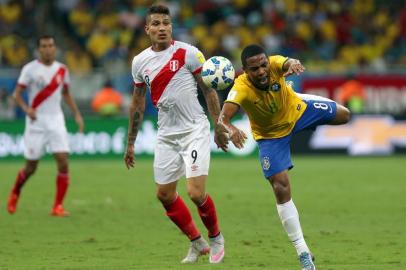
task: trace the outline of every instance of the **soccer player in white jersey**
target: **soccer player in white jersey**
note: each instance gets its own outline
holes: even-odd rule
[[[193,263],[197,261],[199,256],[209,253],[209,263],[218,263],[222,261],[224,256],[224,239],[218,224],[215,206],[211,197],[204,191],[209,168],[210,156],[210,124],[197,98],[197,85],[198,83],[205,97],[211,118],[217,123],[220,107],[217,93],[203,83],[200,73],[204,59],[203,55],[196,47],[172,39],[172,25],[169,9],[162,5],[152,5],[147,13],[145,30],[151,41],[151,46],[134,57],[132,64],[132,73],[135,84],[129,118],[128,139],[126,152],[124,158],[127,168],[134,167],[135,161],[134,156],[135,152],[134,145],[139,128],[140,129],[145,107],[145,99],[147,88],[151,93],[152,102],[158,108],[158,129],[154,160],[154,176],[157,188],[157,196],[166,210],[166,214],[192,242],[187,255],[181,263]],[[202,237],[192,218],[189,210],[176,190],[178,179],[185,175],[187,179],[187,191],[190,198],[197,207],[201,219],[208,231],[209,243]],[[215,126],[215,143],[225,141],[224,134]]]
[[[72,111],[80,132],[82,132],[84,126],[82,117],[74,101],[69,92],[69,75],[67,67],[63,64],[55,60],[56,52],[56,45],[53,36],[44,35],[39,38],[37,43],[38,47],[39,58],[30,62],[24,66],[18,79],[17,85],[14,92],[14,97],[18,105],[23,109],[26,114],[26,120],[24,136],[24,143],[25,145],[24,156],[26,160],[25,167],[18,172],[16,180],[9,197],[8,204],[8,213],[13,214],[16,210],[22,187],[26,182],[34,173],[41,157],[47,149],[52,153],[57,164],[56,193],[51,215],[56,216],[67,216],[69,213],[63,209],[63,201],[69,185],[68,156],[69,151],[68,136],[61,104],[62,97]],[[27,104],[22,97],[22,93],[25,89],[29,89],[29,103]]]

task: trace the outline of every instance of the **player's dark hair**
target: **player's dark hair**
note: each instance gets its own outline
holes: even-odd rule
[[[148,23],[151,14],[164,14],[170,16],[170,11],[168,7],[162,4],[155,4],[151,6],[150,5],[146,18]]]
[[[264,48],[258,45],[254,44],[250,45],[249,45],[244,48],[241,54],[241,62],[244,68],[246,65],[246,59],[253,56],[261,54],[265,54],[266,56],[266,52]]]
[[[44,34],[37,38],[37,47],[41,46],[40,45],[40,41],[44,39],[53,39],[55,43],[55,39],[54,36],[46,34]]]

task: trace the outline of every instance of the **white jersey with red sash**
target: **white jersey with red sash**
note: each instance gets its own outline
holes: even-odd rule
[[[24,87],[27,87],[29,91],[29,106],[35,109],[37,114],[44,114],[49,115],[62,114],[61,101],[62,88],[69,85],[69,74],[66,66],[59,62],[55,61],[50,65],[45,65],[38,60],[34,60],[24,66],[18,79],[18,84]]]
[[[17,84],[28,89],[29,97],[28,105],[36,110],[37,120],[31,120],[27,115],[24,136],[25,149],[24,154],[27,159],[36,160],[42,156],[47,148],[51,153],[60,152],[69,152],[69,144],[65,121],[61,105],[62,89],[69,86],[69,74],[66,66],[59,62],[55,61],[50,65],[45,65],[38,60],[34,60],[24,66],[18,79]]]
[[[132,75],[136,86],[141,87],[146,85],[150,91],[153,104],[158,108],[158,135],[170,135],[186,133],[195,130],[196,126],[208,121],[203,109],[198,101],[197,94],[197,84],[193,75],[200,72],[205,59],[202,53],[195,47],[186,43],[177,41],[173,41],[169,48],[163,51],[155,52],[149,47],[135,57],[132,62]]]

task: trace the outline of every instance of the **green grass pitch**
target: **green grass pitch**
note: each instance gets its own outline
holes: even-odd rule
[[[22,162],[0,161],[0,270],[32,270],[139,269],[233,269],[252,269],[294,270],[300,268],[295,253],[277,217],[274,196],[268,183],[263,180],[259,164],[255,158],[213,158],[207,188],[216,203],[221,228],[226,240],[226,257],[224,263],[210,266],[206,256],[195,265],[180,265],[180,261],[187,252],[188,242],[164,214],[164,210],[155,197],[155,187],[152,177],[152,159],[137,159],[136,169],[128,171],[121,160],[71,160],[71,185],[65,205],[72,215],[67,218],[55,218],[48,215],[53,201],[55,182],[55,163],[51,160],[42,160],[36,175],[25,185],[16,215],[11,216],[6,211],[7,197],[18,169],[22,166]],[[290,173],[294,200],[299,211],[305,236],[314,255],[319,270],[378,270],[406,269],[406,156],[378,157],[313,156],[294,156],[295,167]],[[189,206],[202,233],[207,234],[198,216],[196,209],[186,197],[185,180],[180,180],[178,190]]]

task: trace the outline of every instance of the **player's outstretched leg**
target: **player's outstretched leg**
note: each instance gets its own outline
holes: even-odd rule
[[[9,196],[8,201],[7,209],[10,214],[14,214],[17,208],[17,204],[20,196],[21,189],[27,179],[24,168],[22,169],[18,172],[15,183],[11,191]]]
[[[210,252],[210,248],[208,243],[207,242],[204,238],[200,236],[199,238],[191,241],[191,243],[190,247],[186,256],[181,262],[184,263],[193,263],[197,262],[199,257],[207,254]]]
[[[210,250],[209,263],[218,263],[222,262],[225,253],[224,248],[224,238],[219,229],[217,218],[216,209],[213,201],[211,197],[207,193],[206,198],[202,204],[198,208],[199,215],[201,219],[208,231],[209,240],[210,244]]]
[[[50,214],[53,216],[62,217],[64,217],[69,216],[69,212],[66,211],[63,207],[63,201],[67,191],[69,184],[69,174],[67,173],[58,173],[56,181],[56,192],[54,204],[53,208]]]

